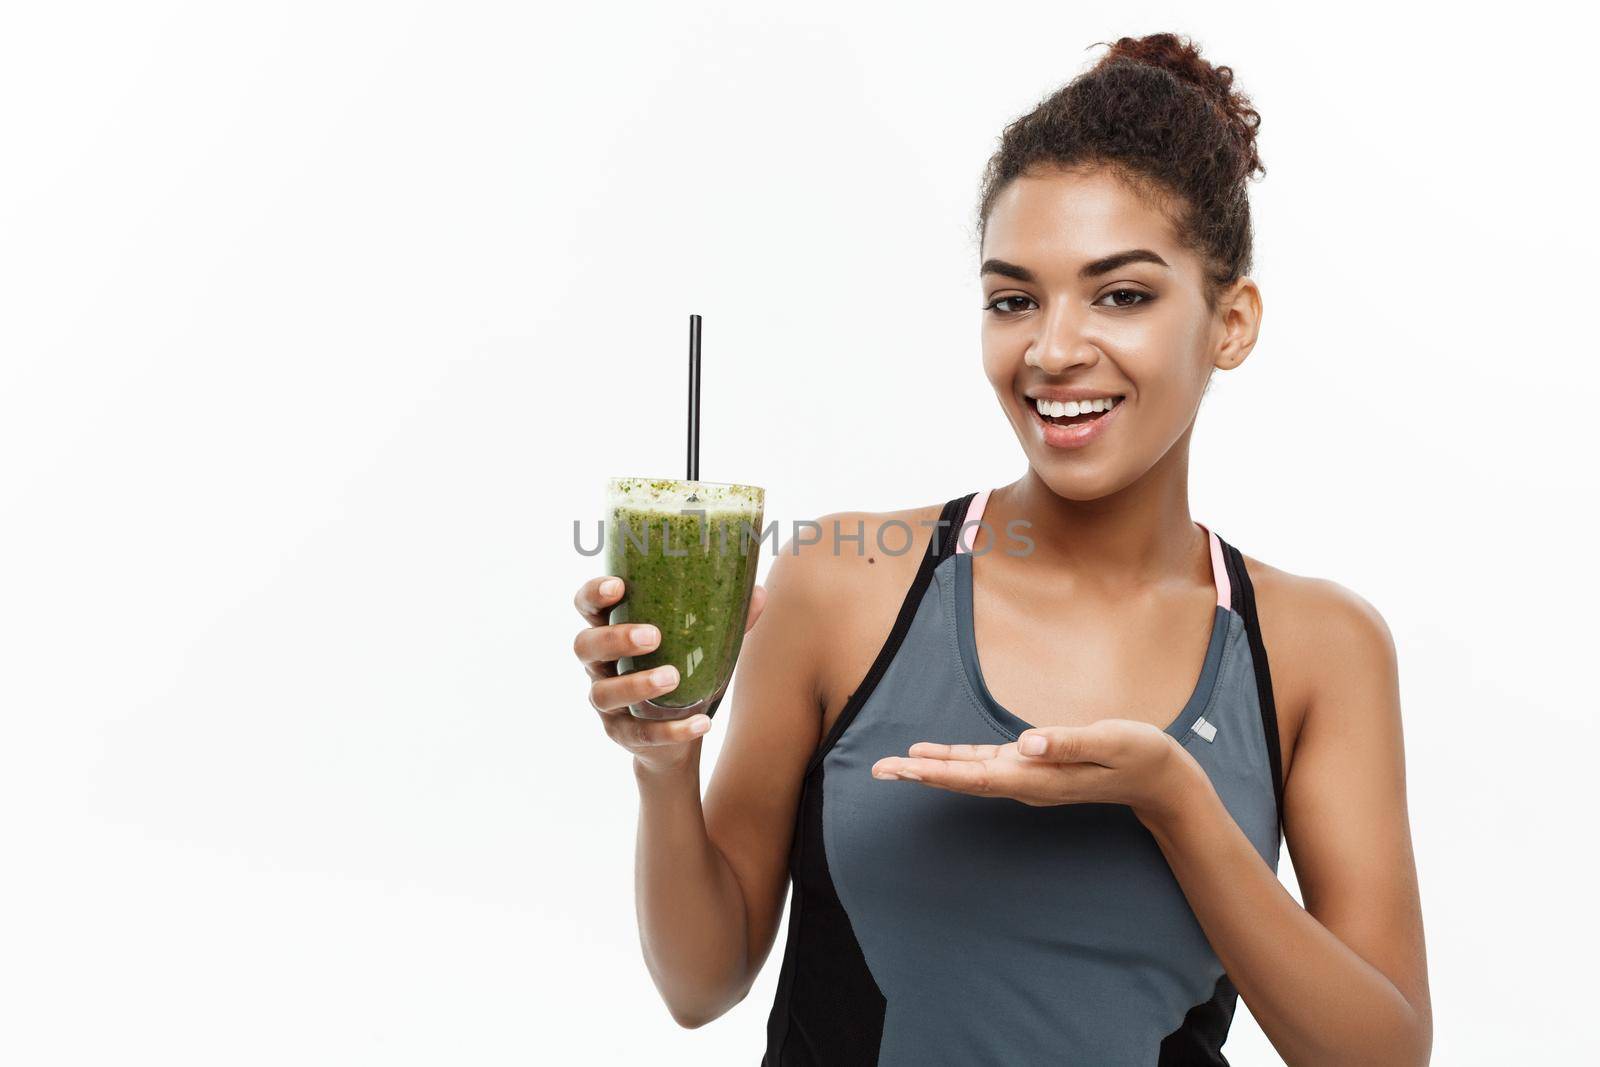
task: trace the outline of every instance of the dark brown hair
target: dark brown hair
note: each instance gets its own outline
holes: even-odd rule
[[[1193,42],[1168,32],[1136,38],[1124,37],[1109,45],[1110,50],[1092,67],[1007,126],[985,171],[978,217],[979,248],[995,201],[1011,181],[1035,168],[1108,165],[1143,193],[1171,195],[1179,235],[1207,262],[1208,300],[1214,301],[1220,289],[1251,270],[1252,232],[1246,182],[1265,173],[1255,145],[1260,118],[1245,95],[1234,89],[1232,69],[1207,63]]]

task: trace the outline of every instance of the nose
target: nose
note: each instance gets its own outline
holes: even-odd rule
[[[1087,310],[1075,307],[1071,301],[1057,299],[1045,315],[1038,319],[1039,329],[1025,353],[1025,363],[1054,376],[1079,365],[1091,365],[1101,357],[1101,352],[1089,335]]]

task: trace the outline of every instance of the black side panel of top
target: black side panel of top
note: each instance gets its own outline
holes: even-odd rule
[[[824,758],[875,687],[902,644],[938,563],[954,548],[954,528],[974,494],[945,503],[925,555],[885,644],[808,766],[803,784],[789,866],[792,882],[788,936],[774,1004],[768,1020],[767,1047],[761,1067],[869,1067],[877,1062],[887,1001],[873,979],[831,877],[823,839]]]
[[[1237,991],[1225,973],[1217,982],[1213,996],[1208,1000],[1191,1008],[1180,1027],[1161,1042],[1157,1067],[1228,1067],[1228,1062],[1221,1051],[1236,1008]]]
[[[877,1062],[887,1002],[871,974],[832,881],[823,844],[822,817],[823,773],[820,769],[808,778],[803,793],[796,851],[789,934],[775,1002],[768,1021],[768,1044],[762,1067],[870,1067]]]
[[[1259,624],[1253,588],[1244,560],[1238,549],[1222,540],[1225,563],[1231,580],[1233,608],[1243,617],[1253,663],[1262,723],[1269,759],[1280,835],[1283,828],[1283,798],[1284,782],[1280,735],[1268,660]]]

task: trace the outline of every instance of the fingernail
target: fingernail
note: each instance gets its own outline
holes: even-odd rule
[[[668,685],[674,683],[676,678],[676,670],[672,667],[664,667],[656,669],[652,672],[650,678],[653,683],[657,685]]]
[[[631,631],[631,637],[636,644],[646,646],[652,646],[658,641],[658,632],[655,626],[649,625],[635,626]]]
[[[599,590],[602,595],[609,597],[619,595],[622,589],[622,584],[620,580],[612,578],[604,581],[600,584]]]
[[[1019,751],[1024,754],[1031,755],[1038,755],[1043,753],[1047,746],[1045,738],[1038,735],[1028,735],[1021,738],[1019,742]]]
[[[689,729],[690,733],[697,736],[707,733],[710,729],[712,724],[710,718],[703,716],[696,716],[689,722]]]

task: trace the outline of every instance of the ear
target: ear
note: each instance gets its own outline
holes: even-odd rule
[[[1251,278],[1241,277],[1225,289],[1219,298],[1217,310],[1221,334],[1214,362],[1215,367],[1226,370],[1236,368],[1246,359],[1254,347],[1259,333],[1263,309],[1260,290]]]

